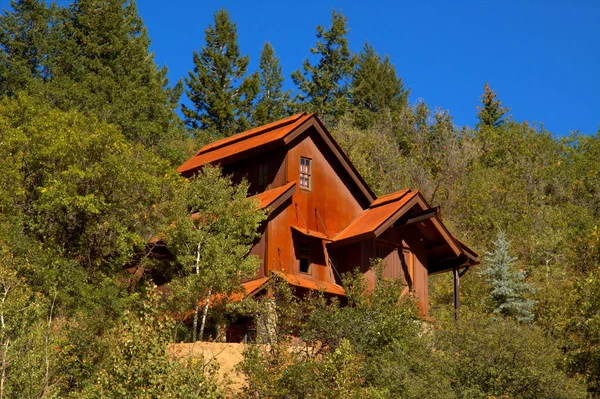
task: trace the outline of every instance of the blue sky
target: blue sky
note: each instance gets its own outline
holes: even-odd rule
[[[237,25],[241,52],[251,56],[250,70],[256,69],[260,49],[265,41],[271,42],[281,60],[288,85],[292,87],[290,73],[300,67],[316,40],[315,33],[317,24],[329,25],[332,9],[341,10],[347,17],[351,31],[348,37],[351,50],[358,52],[367,39],[378,52],[388,54],[405,83],[411,90],[411,102],[422,99],[431,106],[448,109],[455,119],[456,124],[473,126],[476,122],[476,109],[485,81],[489,82],[516,119],[543,122],[546,128],[557,135],[564,135],[575,129],[589,134],[598,131],[600,122],[600,1],[412,1],[268,1],[248,0],[244,1],[138,0],[139,11],[148,28],[156,61],[168,66],[173,81],[185,76],[192,67],[192,51],[200,49],[204,42],[204,30],[212,21],[214,12],[221,7],[226,8]]]
[[[300,1],[283,0],[275,1],[244,0],[228,1],[190,0],[138,0],[139,11],[148,29],[156,62],[169,68],[169,76],[172,82],[184,77],[192,67],[192,51],[198,51],[204,43],[204,29],[212,22],[214,12],[223,6],[237,24],[241,52],[251,56],[250,71],[256,70],[260,51],[265,40],[271,42],[281,60],[288,87],[294,87],[289,76],[309,54],[309,48],[315,44],[316,25],[329,25],[332,9],[341,10],[348,18],[350,49],[357,53],[367,39],[378,52],[388,54],[405,83],[411,90],[411,103],[421,99],[431,106],[449,110],[458,125],[475,125],[478,101],[487,80],[516,119],[540,122],[558,137],[577,129],[585,133],[597,133],[600,122],[600,1],[590,0],[566,1],[551,0],[541,1],[345,1],[324,0]],[[9,0],[0,0],[2,7],[7,8]]]

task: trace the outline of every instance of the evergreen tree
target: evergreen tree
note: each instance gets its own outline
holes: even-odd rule
[[[345,112],[348,106],[348,83],[351,77],[354,60],[349,50],[346,36],[349,31],[347,27],[347,18],[339,12],[332,11],[332,26],[327,30],[320,24],[317,28],[317,42],[316,47],[310,49],[311,53],[319,57],[318,62],[314,65],[306,58],[303,64],[302,70],[297,70],[292,73],[292,78],[299,90],[297,97],[300,106],[305,110],[317,113],[327,124],[334,121]]]
[[[478,116],[479,122],[477,125],[478,128],[487,127],[502,127],[511,117],[506,115],[510,110],[509,108],[503,107],[501,101],[497,98],[497,94],[490,88],[488,83],[486,81],[484,88],[484,92],[481,97],[481,107],[476,107],[479,109]]]
[[[119,125],[127,138],[150,147],[158,146],[174,138],[182,137],[178,128],[179,118],[175,112],[182,89],[178,86],[170,89],[166,76],[167,68],[158,68],[149,52],[150,41],[141,19],[138,14],[134,0],[77,0],[68,8],[54,6],[46,7],[44,3],[37,0],[19,0],[12,3],[14,10],[1,18],[0,39],[3,49],[1,60],[2,91],[10,95],[24,89],[63,110],[73,109],[97,115],[101,120]]]
[[[25,89],[32,79],[46,80],[52,76],[52,57],[58,37],[59,19],[59,9],[56,5],[47,6],[44,1],[36,0],[11,0],[12,12],[5,11],[0,18],[0,94],[13,96],[19,91]]]
[[[75,48],[68,51],[70,58],[66,59],[69,65],[64,64],[64,74],[73,81],[77,88],[68,87],[61,100],[72,106],[95,114],[103,120],[120,125],[125,136],[131,140],[140,142],[148,146],[153,146],[176,135],[176,123],[178,118],[175,112],[181,91],[179,85],[172,89],[168,87],[167,72],[166,68],[158,68],[149,49],[150,43],[145,26],[138,15],[135,0],[76,0],[72,7],[67,32],[72,35],[74,41],[71,45]]]
[[[488,266],[481,273],[493,287],[489,297],[494,307],[493,313],[499,313],[503,315],[513,317],[520,321],[531,321],[534,316],[531,311],[534,304],[533,301],[525,299],[524,295],[530,292],[531,286],[525,282],[525,275],[523,271],[514,271],[514,262],[518,259],[510,255],[510,245],[503,231],[499,232],[496,240],[494,244],[495,248],[493,252],[487,254],[485,261]]]
[[[353,73],[353,77],[350,92],[350,96],[356,121],[359,126],[366,127],[372,125],[375,114],[385,109],[396,111],[407,104],[409,91],[405,89],[401,78],[397,77],[396,71],[387,55],[384,59],[376,53],[372,45],[367,42],[358,57],[357,63]]]
[[[235,23],[230,20],[228,12],[222,8],[214,14],[214,25],[210,25],[205,31],[205,45],[200,53],[193,52],[194,69],[185,80],[188,88],[186,92],[195,107],[193,109],[183,105],[182,110],[188,126],[195,129],[200,127],[219,137],[223,137],[235,134],[248,128],[250,124],[253,102],[259,90],[259,78],[257,73],[244,77],[246,72],[249,61],[249,56],[240,56],[237,40],[237,28]]]
[[[284,79],[279,61],[271,44],[266,41],[261,52],[259,65],[260,71],[260,91],[257,104],[254,113],[254,119],[255,125],[262,125],[283,118],[289,114],[290,98],[290,90],[282,91]]]

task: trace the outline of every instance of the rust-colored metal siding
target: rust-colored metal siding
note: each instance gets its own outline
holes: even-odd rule
[[[477,254],[453,238],[434,212],[430,215],[422,212],[432,209],[418,191],[404,190],[377,199],[318,119],[312,114],[302,113],[210,144],[201,149],[177,170],[187,177],[207,163],[221,164],[225,174],[231,174],[234,184],[246,179],[250,182],[249,194],[259,200],[262,208],[268,208],[270,213],[261,239],[256,242],[251,252],[262,258],[262,266],[256,277],[266,278],[274,273],[279,273],[292,284],[302,288],[327,287],[329,292],[338,294],[339,274],[357,269],[365,274],[370,288],[375,286],[375,274],[368,269],[372,258],[381,257],[385,262],[383,278],[401,278],[415,295],[422,313],[427,316],[428,273],[445,271],[450,263],[463,262],[478,263]],[[300,186],[300,157],[310,160],[310,190]],[[311,260],[308,272],[300,272],[300,258]]]
[[[250,254],[258,257],[260,261],[260,266],[255,277],[266,277],[266,272],[265,263],[264,261],[266,257],[266,235],[264,230],[260,237],[254,244],[250,252]]]
[[[361,195],[350,191],[356,189],[352,181],[342,177],[341,168],[336,157],[320,142],[321,138],[316,131],[309,131],[290,144],[285,161],[286,181],[298,180],[300,170],[300,156],[311,159],[311,175],[312,183],[310,191],[297,188],[291,199],[291,203],[269,222],[268,229],[269,242],[267,246],[268,257],[267,270],[280,271],[328,283],[336,283],[335,274],[329,265],[327,249],[324,242],[348,224],[364,210],[357,198]],[[309,244],[311,266],[308,273],[300,273],[300,256],[298,252],[298,245],[301,241]]]
[[[259,156],[254,156],[243,160],[228,164],[223,167],[223,174],[232,176],[232,182],[237,185],[245,178],[249,183],[248,194],[253,195],[271,189],[279,187],[287,183],[284,172],[285,170],[285,152],[281,147],[264,153]],[[266,167],[267,173],[267,183],[264,185],[259,185],[259,169],[261,166]]]
[[[314,130],[296,142],[291,143],[287,157],[287,181],[298,180],[300,168],[300,157],[310,158],[312,162],[312,189],[309,191],[299,188],[294,196],[294,202],[298,204],[298,210],[304,219],[299,221],[299,227],[307,227],[312,230],[322,232],[331,237],[346,226],[355,218],[362,213],[363,209],[358,199],[360,196],[353,182],[347,177],[338,161],[324,144]],[[303,225],[304,220],[307,225]]]
[[[406,282],[403,270],[403,257],[402,250],[399,251],[398,246],[393,243],[376,240],[375,243],[375,257],[384,260],[385,266],[382,272],[382,277],[390,279],[401,279]],[[402,254],[402,260],[400,259]]]

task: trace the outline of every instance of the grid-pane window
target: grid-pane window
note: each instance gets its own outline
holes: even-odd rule
[[[311,190],[311,159],[303,157],[300,157],[300,188],[307,190]]]
[[[263,187],[267,185],[268,183],[268,166],[267,164],[263,164],[259,166],[258,173],[258,183],[259,187]]]

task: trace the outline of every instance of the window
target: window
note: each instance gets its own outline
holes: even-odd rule
[[[300,188],[306,190],[311,190],[312,185],[311,178],[311,159],[303,157],[300,157]]]
[[[268,166],[267,164],[263,164],[259,166],[258,171],[258,186],[262,188],[263,187],[267,186],[268,182]]]
[[[302,273],[309,273],[310,263],[310,252],[309,243],[305,242],[300,242],[298,245],[299,254],[298,252],[299,262],[299,271]]]

